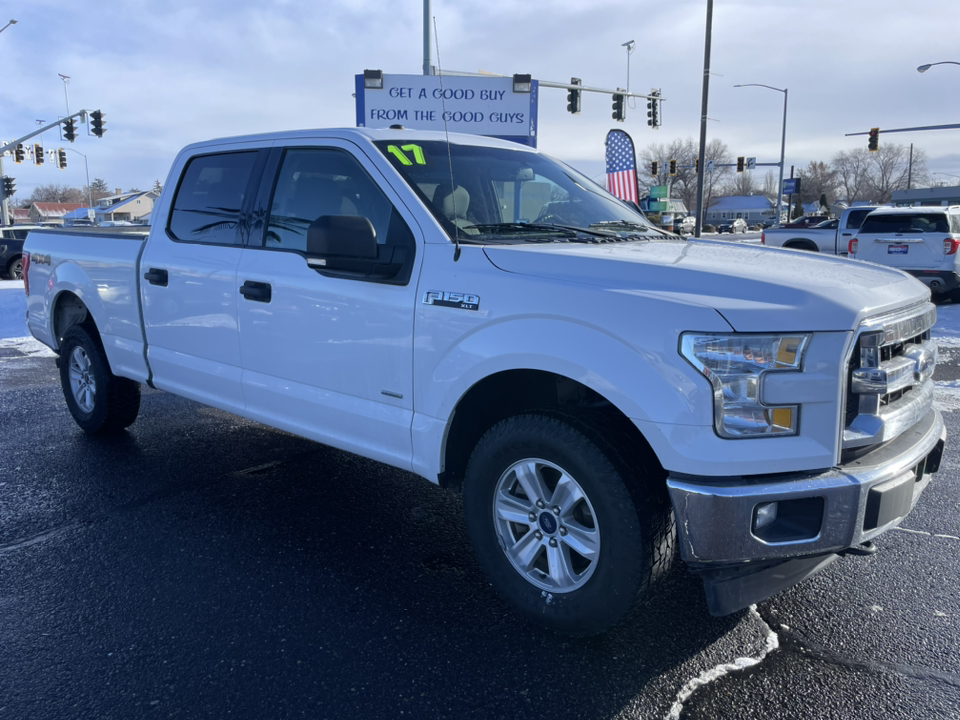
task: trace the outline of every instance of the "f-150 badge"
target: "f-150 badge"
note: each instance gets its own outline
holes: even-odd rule
[[[426,291],[422,300],[424,304],[456,308],[475,311],[479,309],[480,296],[476,295],[458,292],[436,291]]]

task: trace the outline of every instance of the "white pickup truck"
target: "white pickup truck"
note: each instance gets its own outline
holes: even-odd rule
[[[856,206],[844,210],[833,222],[824,217],[824,223],[813,227],[778,227],[765,230],[761,236],[761,244],[771,247],[779,247],[847,256],[849,242],[856,234],[867,215],[880,206]]]
[[[137,418],[142,383],[416,473],[434,483],[463,490],[466,525],[480,563],[499,592],[525,616],[575,636],[601,632],[619,621],[672,562],[676,552],[703,580],[711,613],[730,614],[790,586],[846,553],[871,551],[870,540],[904,520],[939,467],[945,426],[933,403],[935,309],[923,284],[895,270],[846,260],[666,235],[578,172],[527,147],[485,138],[398,129],[304,131],[223,139],[189,146],[176,157],[148,233],[33,232],[27,239],[28,326],[33,335],[56,351],[67,408],[87,433],[122,430]]]

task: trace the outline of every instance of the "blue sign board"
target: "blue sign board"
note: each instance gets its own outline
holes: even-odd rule
[[[356,121],[358,127],[385,128],[396,125],[414,129],[470,133],[506,139],[536,147],[539,83],[533,79],[530,92],[514,93],[512,77],[400,75],[383,73],[382,88],[365,88],[363,74],[356,75]]]
[[[800,189],[800,178],[789,178],[783,180],[783,194],[788,195],[797,194]]]

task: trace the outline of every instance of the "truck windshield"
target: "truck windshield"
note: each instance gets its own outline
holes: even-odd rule
[[[663,232],[641,214],[611,195],[606,190],[575,170],[547,156],[527,151],[432,141],[408,143],[400,141],[376,141],[378,148],[419,196],[451,237],[468,242],[507,242],[596,241],[663,238]]]

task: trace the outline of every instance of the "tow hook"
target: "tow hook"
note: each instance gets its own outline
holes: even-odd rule
[[[848,554],[860,556],[867,556],[877,554],[878,548],[873,541],[867,541],[858,546],[849,548],[839,554],[846,555]]]

